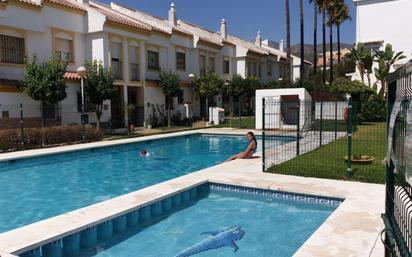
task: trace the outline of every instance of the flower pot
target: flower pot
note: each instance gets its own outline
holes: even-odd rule
[[[147,125],[147,129],[150,129],[148,130],[152,129],[152,125]]]
[[[366,155],[363,155],[359,156],[352,156],[351,161],[354,164],[368,164],[373,163],[371,162],[375,160],[375,157]],[[348,161],[348,156],[345,156],[344,159],[346,161]]]
[[[136,129],[135,128],[134,124],[130,124],[129,127],[129,131],[132,132]]]

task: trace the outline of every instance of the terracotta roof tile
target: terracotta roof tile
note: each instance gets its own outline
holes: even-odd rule
[[[56,4],[64,6],[75,9],[81,10],[85,10],[85,8],[78,3],[74,1],[66,0],[45,0],[47,1]]]
[[[171,25],[168,21],[156,16],[142,12],[138,10],[134,9],[118,4],[112,3],[111,6],[112,8],[121,13],[124,14],[133,19],[135,19],[148,24],[152,26],[154,30],[169,34],[172,34],[173,31],[177,31],[192,36],[193,34],[179,26],[180,25],[176,26]]]
[[[179,20],[178,23],[179,26],[184,29],[191,32],[202,40],[207,42],[221,46],[223,46],[223,42],[222,38],[219,34],[200,27],[196,25],[189,23],[188,22]]]
[[[35,6],[40,7],[41,7],[41,4],[38,3],[30,0],[18,0],[18,2],[19,2]],[[8,0],[4,0],[0,2],[7,3],[8,1]]]
[[[67,71],[64,75],[65,80],[66,79],[73,80],[79,80],[82,78],[76,73],[78,72]]]
[[[152,29],[152,27],[147,24],[138,21],[128,17],[102,4],[94,2],[90,2],[90,6],[95,9],[102,14],[106,16],[107,21],[139,29],[149,31],[153,30]]]

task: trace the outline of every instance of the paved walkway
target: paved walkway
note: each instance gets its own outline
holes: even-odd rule
[[[80,231],[86,228],[118,216],[138,207],[166,197],[172,193],[179,192],[206,182],[211,182],[309,194],[337,197],[346,199],[343,203],[305,243],[296,253],[294,257],[319,257],[334,256],[351,257],[366,256],[379,257],[383,256],[383,248],[378,237],[382,227],[380,215],[384,210],[384,185],[300,177],[263,173],[261,171],[262,166],[260,158],[246,160],[236,160],[232,162],[218,165],[115,198],[23,227],[4,233],[0,235],[0,253],[2,257],[1,251],[17,254],[58,239],[65,235]],[[172,135],[159,135],[143,138],[122,140],[121,142],[99,142],[85,145],[69,146],[52,149],[34,150],[21,153],[13,153],[0,155],[0,160],[29,155],[70,151],[85,148],[100,147],[117,143],[128,143],[137,141],[167,137]],[[244,134],[245,130],[213,129],[205,130],[184,132],[173,134],[173,136],[203,132],[212,133]]]

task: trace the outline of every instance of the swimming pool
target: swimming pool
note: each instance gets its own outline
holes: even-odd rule
[[[244,149],[247,143],[244,137],[200,134],[184,136],[95,149],[28,159],[24,159],[11,162],[0,163],[0,184],[2,188],[2,196],[0,200],[0,233],[44,219],[118,196],[220,163],[231,155]],[[152,156],[145,158],[139,156],[139,151],[143,148],[148,149]],[[277,141],[289,142],[294,139],[278,137]]]
[[[203,185],[178,193],[162,200],[100,224],[93,228],[75,234],[23,254],[21,256],[40,256],[119,257],[156,257],[160,256],[169,257],[210,256],[217,257],[236,256],[291,257],[299,248],[331,214],[341,203],[342,199],[275,191],[208,183]]]

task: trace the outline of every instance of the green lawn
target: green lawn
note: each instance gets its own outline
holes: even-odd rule
[[[335,179],[347,179],[346,174],[347,163],[342,159],[347,155],[347,138],[345,137],[313,151],[302,155],[294,159],[273,167],[268,170],[268,172],[309,177],[313,177]],[[353,139],[353,155],[372,155],[376,159],[370,164],[363,165],[359,164],[353,164],[354,173],[350,180],[374,183],[385,183],[385,168],[384,161],[386,148],[385,135],[386,123],[364,123],[357,126],[357,130],[354,134]]]
[[[253,129],[255,129],[255,118],[253,117],[242,117],[241,119],[237,118],[229,119],[225,119],[225,122],[215,127],[222,128],[230,127],[234,128]]]

